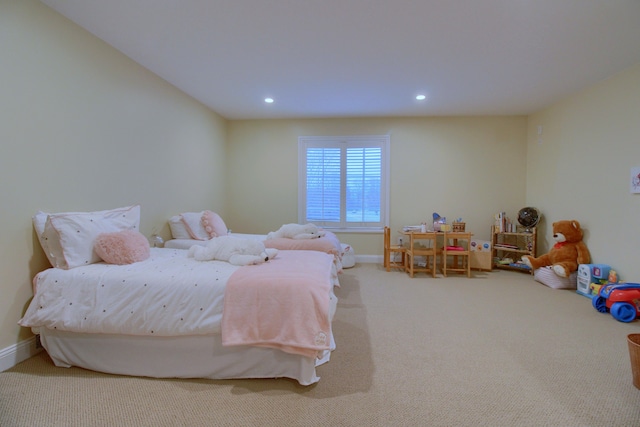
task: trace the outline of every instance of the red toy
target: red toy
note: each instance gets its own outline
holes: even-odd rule
[[[640,317],[640,284],[636,283],[611,283],[602,286],[597,296],[592,299],[592,304],[595,309],[603,313],[609,312],[616,320],[627,323],[632,321]]]

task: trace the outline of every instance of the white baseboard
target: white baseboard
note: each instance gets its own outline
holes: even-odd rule
[[[42,348],[37,348],[36,341],[37,343],[36,335],[19,343],[1,350],[0,351],[0,372],[4,371],[11,368],[25,360],[37,354],[42,351]]]
[[[356,262],[359,263],[378,263],[382,264],[383,262],[383,256],[379,255],[357,255],[356,253]]]

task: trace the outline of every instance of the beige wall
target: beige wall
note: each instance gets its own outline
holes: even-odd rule
[[[394,231],[406,225],[430,220],[434,211],[451,219],[461,216],[478,238],[488,239],[494,214],[501,210],[514,214],[525,204],[526,116],[508,117],[388,118],[230,121],[228,137],[228,162],[227,223],[231,229],[244,232],[264,233],[276,229],[285,222],[297,222],[297,137],[303,135],[336,135],[391,134],[390,225]],[[352,245],[358,255],[380,255],[382,251],[382,233],[339,234],[341,240]]]
[[[609,264],[615,268],[624,280],[640,282],[640,228],[637,223],[640,216],[640,194],[630,194],[630,168],[640,166],[640,68],[639,64],[538,113],[529,117],[527,152],[527,202],[540,208],[546,214],[539,241],[545,244],[545,252],[552,243],[551,222],[563,219],[577,219],[586,230],[585,240],[592,254],[593,262]],[[537,132],[539,124],[543,127],[540,137]]]
[[[154,228],[168,234],[167,219],[173,214],[215,205],[224,211],[226,121],[102,42],[35,0],[0,0],[0,176],[0,198],[2,202],[0,228],[0,272],[0,351],[30,337],[30,331],[18,328],[17,323],[32,296],[31,281],[35,274],[48,266],[32,228],[31,217],[36,211],[99,210],[140,203],[142,210],[141,231],[149,236]]]

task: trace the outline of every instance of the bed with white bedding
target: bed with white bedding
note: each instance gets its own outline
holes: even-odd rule
[[[303,385],[313,384],[319,380],[315,367],[328,361],[335,346],[331,326],[337,303],[333,288],[339,285],[337,271],[331,255],[313,251],[279,251],[277,257],[263,264],[240,267],[221,261],[197,261],[187,256],[187,251],[167,248],[150,248],[147,259],[116,265],[100,260],[85,264],[74,265],[71,257],[83,247],[76,241],[72,251],[68,250],[69,240],[61,239],[68,266],[48,268],[34,277],[34,296],[19,324],[40,334],[41,342],[57,366],[76,366],[107,373],[154,377],[227,379],[238,378],[293,378]],[[105,221],[104,211],[73,219],[74,228],[89,217],[86,228]],[[109,217],[107,229],[112,231],[113,217],[122,222],[119,212]],[[42,217],[34,218],[34,225],[39,232]],[[63,227],[54,228],[62,238],[65,234]],[[48,256],[53,252],[42,243]],[[47,218],[47,224],[60,225]]]
[[[265,234],[230,233],[222,219],[218,214],[210,211],[188,212],[170,217],[169,224],[172,238],[163,244],[166,248],[187,249],[195,245],[206,245],[210,239],[221,235],[231,235],[242,238],[250,238],[262,241],[265,247],[281,250],[309,250],[325,252],[333,255],[339,272],[343,270],[342,259],[345,249],[335,234],[323,229],[323,236],[318,238],[304,239],[297,239],[281,237],[275,238],[270,238]]]
[[[38,274],[34,280],[34,297],[19,324],[41,334],[41,342],[57,366],[76,366],[109,373],[156,377],[253,378],[290,377],[307,386],[317,381],[316,366],[329,360],[330,352],[335,348],[330,323],[336,308],[336,299],[332,288],[339,283],[330,255],[316,252],[281,251],[276,258],[265,264],[239,267],[220,261],[200,262],[186,256],[186,251],[154,247],[148,260],[127,265],[93,264],[68,270],[50,268]],[[301,313],[321,307],[329,326],[326,330],[306,332],[311,345],[301,344],[303,351],[291,350],[291,340],[283,347],[281,337],[267,331],[269,335],[261,341],[238,341],[227,346],[223,332],[226,312],[233,312],[225,300],[225,292],[232,276],[245,269],[258,276],[263,276],[266,268],[280,267],[285,275],[313,277],[316,282],[308,286],[319,286],[317,294],[324,292],[324,301],[287,300],[292,290],[284,288],[280,307],[274,307],[275,313],[255,313],[246,303],[239,308],[246,316],[235,315],[241,322],[240,329],[249,326],[258,328],[276,316],[281,324],[296,324],[287,320],[288,314],[297,319]],[[319,343],[317,336],[325,333],[326,339]],[[298,286],[307,286],[301,278]],[[257,337],[265,331],[256,331]],[[315,270],[308,269],[315,264]]]

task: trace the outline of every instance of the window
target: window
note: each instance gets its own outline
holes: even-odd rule
[[[319,226],[334,230],[361,231],[381,230],[387,222],[388,208],[388,179],[389,143],[390,139],[388,135],[356,136],[332,137],[308,136],[299,137],[299,223],[312,222]]]

